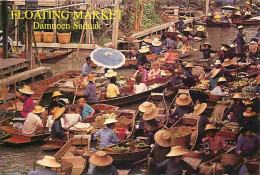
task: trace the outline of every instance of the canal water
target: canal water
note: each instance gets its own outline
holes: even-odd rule
[[[41,150],[40,145],[41,147],[42,143],[36,143],[38,144],[29,145],[21,147],[12,146],[8,145],[0,145],[0,175],[21,175],[28,174],[28,172],[32,170],[36,161],[43,158],[44,155],[52,155],[55,153],[47,153]],[[236,38],[237,30],[234,28],[207,28],[208,36],[206,41],[193,43],[192,41],[191,44],[194,48],[199,49],[199,45],[207,41],[211,43],[214,49],[220,49],[222,43],[230,44],[232,39]],[[84,64],[84,60],[77,60],[65,59],[54,65],[52,64],[43,64],[43,66],[47,66],[52,68],[54,74],[58,74],[63,73],[67,71],[74,70],[79,70],[82,66]],[[129,167],[131,170],[131,174],[144,174],[145,170],[145,164],[140,164],[133,167]],[[249,27],[245,28],[246,37],[248,43],[252,37],[256,35],[257,26],[253,27]],[[135,72],[132,70],[120,70],[116,72],[120,75],[123,75]],[[138,104],[132,104],[127,108],[137,109]],[[201,56],[201,54],[194,54],[193,57],[197,57]]]

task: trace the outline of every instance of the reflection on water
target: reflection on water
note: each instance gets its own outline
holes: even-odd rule
[[[27,174],[27,172],[33,169],[33,165],[35,161],[42,158],[42,157],[47,154],[40,149],[41,144],[38,144],[30,146],[17,148],[15,147],[7,147],[9,146],[0,147],[0,174],[10,174],[14,175]],[[218,49],[221,47],[221,43],[226,43],[230,44],[231,40],[235,39],[237,31],[235,28],[207,28],[208,35],[207,42],[211,43],[214,49]],[[54,74],[63,73],[70,70],[79,70],[85,62],[83,61],[74,61],[67,59],[65,59],[54,65],[50,64],[42,64],[45,66],[52,67]],[[258,26],[250,27],[245,29],[247,41],[248,43],[250,40],[255,34]],[[135,168],[132,174],[137,174],[137,173],[141,174],[143,167],[141,164],[139,168]],[[191,43],[192,47],[199,49],[199,45],[206,41],[203,42]],[[129,72],[133,73],[133,70],[129,71],[120,70],[119,73],[124,75]],[[128,108],[135,109],[139,105],[132,105]],[[198,57],[199,55],[195,53],[194,57]]]

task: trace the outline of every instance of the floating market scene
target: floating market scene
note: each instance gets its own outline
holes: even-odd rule
[[[0,175],[220,175],[260,175],[260,170],[260,57],[260,0],[0,0],[0,7]]]

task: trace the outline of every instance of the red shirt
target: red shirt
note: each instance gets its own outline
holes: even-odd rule
[[[26,97],[25,101],[24,102],[22,111],[20,112],[23,117],[26,118],[27,118],[27,115],[31,112],[33,111],[34,107],[34,105],[32,97]]]

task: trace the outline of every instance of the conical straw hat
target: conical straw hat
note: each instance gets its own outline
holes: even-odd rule
[[[37,114],[38,113],[42,113],[46,110],[41,106],[35,106],[33,111],[32,112]]]
[[[58,106],[53,112],[52,120],[53,119],[54,120],[58,118],[63,115],[66,109],[65,107],[59,108]]]
[[[151,120],[157,117],[159,113],[159,108],[156,107],[148,114],[145,113],[143,116],[143,120],[148,121],[146,120]]]
[[[173,135],[169,132],[165,130],[159,130],[159,131],[155,133],[154,137],[155,141],[159,146],[166,147],[171,147],[173,144]]]
[[[149,102],[145,102],[143,103],[139,106],[139,110],[144,113],[147,114],[151,113],[152,111],[155,107],[155,105],[153,103]]]
[[[219,82],[226,82],[227,81],[225,77],[220,77],[218,81]]]
[[[96,79],[92,73],[90,73],[89,75],[88,73],[87,81],[90,81],[95,82]]]
[[[188,64],[184,67],[189,68],[193,68],[195,66],[191,63],[186,63]]]
[[[213,124],[207,124],[205,130],[205,131],[210,130],[217,130],[215,131],[220,130]]]
[[[244,98],[242,94],[240,93],[235,93],[232,98],[235,99],[243,99]]]
[[[116,119],[112,118],[109,118],[105,120],[104,125],[110,124],[118,122]]]
[[[232,61],[229,59],[225,59],[223,63],[222,62],[222,66],[226,67],[232,65]]]
[[[256,114],[252,109],[250,106],[249,108],[247,108],[245,112],[244,111],[243,116],[247,117],[251,117],[256,115]]]
[[[89,158],[89,162],[93,165],[101,167],[110,165],[113,161],[113,158],[108,155],[107,155],[105,151],[97,151],[96,153]]]
[[[117,75],[117,72],[115,72],[112,70],[108,70],[106,74],[105,73],[105,77],[109,78],[113,77]]]
[[[146,53],[150,51],[150,49],[148,47],[144,46],[143,45],[139,51],[141,53]]]
[[[188,27],[182,31],[192,31],[194,30]]]
[[[171,147],[171,151],[165,156],[168,157],[182,156],[190,152],[186,149],[180,146],[173,146],[175,147]]]
[[[56,161],[55,157],[51,156],[43,156],[45,157],[41,160],[38,160],[37,163],[41,165],[46,167],[57,168],[61,166],[61,164]]]
[[[53,91],[52,97],[62,96],[63,94],[62,95],[60,91],[55,91],[54,93]]]
[[[200,26],[196,29],[199,31],[204,31],[206,29],[202,26]]]
[[[19,91],[25,94],[29,94],[30,95],[34,94],[34,90],[33,92],[30,86],[23,86],[23,88],[19,89]]]
[[[207,107],[207,104],[205,103],[201,103],[203,104],[198,104],[194,107],[194,111],[193,114],[195,115],[199,115],[203,113]]]
[[[153,46],[161,46],[161,42],[158,38],[154,38],[154,39],[152,43]]]
[[[178,97],[177,98],[175,101],[176,105],[179,106],[185,106],[191,104],[192,100],[189,96],[185,94],[182,94]]]
[[[220,69],[215,69],[212,71],[211,78],[215,78],[216,76],[216,74],[217,76],[220,71]]]

